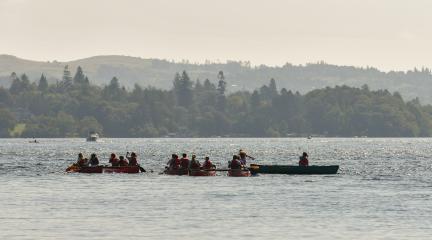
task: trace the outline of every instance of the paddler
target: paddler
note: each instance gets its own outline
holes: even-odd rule
[[[120,166],[128,166],[129,163],[128,162],[125,158],[124,156],[120,156],[119,159],[120,157],[118,164]]]
[[[232,161],[229,162],[229,166],[228,167],[232,169],[241,169],[242,167],[242,165],[239,159],[239,156],[235,155],[233,155],[233,157]]]
[[[79,153],[78,156],[76,164],[81,167],[88,166],[88,162],[87,158],[84,158],[82,153]]]
[[[99,165],[99,161],[98,158],[95,153],[92,153],[90,159],[90,164],[91,166],[95,166]]]
[[[308,158],[308,154],[305,152],[303,152],[302,156],[298,157],[300,158],[299,162],[299,166],[308,166],[309,164]]]
[[[138,164],[137,157],[136,153],[132,152],[129,158],[129,153],[128,151],[126,157],[129,161],[129,166],[137,166]]]
[[[242,165],[245,166],[246,164],[246,158],[250,158],[250,159],[254,160],[254,158],[250,156],[247,155],[246,152],[241,149],[240,149],[239,153],[240,159],[239,159]]]
[[[174,170],[179,169],[180,165],[180,160],[176,154],[172,154],[172,158],[167,162],[168,168],[168,169],[172,170],[174,169],[176,169]]]
[[[188,160],[187,155],[188,154],[184,153],[183,152],[182,157],[180,160],[180,164],[181,168],[187,169],[189,166],[189,158]]]
[[[111,163],[113,167],[118,166],[119,164],[119,159],[117,158],[115,153],[111,153],[109,161],[109,163]]]
[[[194,155],[196,154],[192,155],[192,158],[189,164],[189,169],[193,169],[196,170],[201,168],[201,166],[200,162],[196,159],[196,155]]]
[[[203,164],[203,169],[208,169],[206,170],[210,169],[214,169],[216,167],[210,160],[208,156],[207,157],[206,155],[205,160]]]

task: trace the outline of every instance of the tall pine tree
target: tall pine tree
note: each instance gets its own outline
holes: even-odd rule
[[[81,67],[82,66],[78,66],[77,70],[76,71],[75,75],[73,79],[74,84],[81,84],[86,83],[86,76],[85,76]],[[88,82],[88,79],[87,80]]]
[[[48,83],[46,78],[44,74],[42,74],[39,81],[38,86],[38,90],[44,92],[48,89]]]

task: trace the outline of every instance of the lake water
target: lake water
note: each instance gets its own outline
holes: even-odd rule
[[[83,139],[41,139],[39,144],[28,143],[29,139],[0,139],[0,239],[211,239],[432,239],[432,139],[343,139],[339,138],[289,139],[223,139],[105,139],[98,143],[88,143]],[[337,164],[341,167],[338,175],[316,176],[263,175],[246,178],[230,178],[221,173],[217,177],[159,176],[171,153],[195,153],[201,161],[206,154],[220,167],[226,167],[227,160],[241,148],[256,158],[255,163],[276,164],[297,164],[299,154],[307,150],[311,163],[316,165]],[[102,163],[106,163],[111,151],[122,155],[127,151],[134,151],[138,153],[141,165],[154,173],[132,174],[65,174],[64,169],[74,161],[78,152],[86,154],[97,152]]]

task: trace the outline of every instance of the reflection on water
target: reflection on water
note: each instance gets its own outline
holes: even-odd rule
[[[0,139],[0,239],[224,239],[429,239],[432,233],[432,186],[431,139],[323,139],[315,138],[310,140],[301,139],[107,139],[100,143],[88,143],[83,139],[41,139],[39,144],[31,144],[24,139]],[[335,164],[342,165],[339,174],[330,176],[304,176],[264,175],[248,178],[230,178],[221,173],[215,177],[182,177],[159,175],[171,153],[195,153],[201,159],[207,154],[220,167],[225,167],[227,161],[240,148],[247,150],[250,155],[256,157],[256,163],[279,164],[296,164],[299,154],[306,150],[309,154],[311,163],[316,165]],[[64,174],[64,169],[75,160],[78,152],[89,154],[96,151],[105,164],[111,152],[122,154],[136,150],[143,165],[155,172],[135,175],[121,174]]]

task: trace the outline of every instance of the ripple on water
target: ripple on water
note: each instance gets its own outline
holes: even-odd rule
[[[432,148],[430,139],[335,139],[315,138],[310,140],[302,139],[106,139],[100,143],[87,143],[82,139],[41,139],[40,144],[28,144],[25,139],[0,139],[0,222],[0,239],[196,239],[318,239],[390,239],[427,239],[431,236],[432,196],[431,164]],[[261,164],[296,164],[300,153],[307,150],[311,163],[318,165],[337,164],[341,165],[339,175],[320,176],[261,175],[249,178],[228,178],[224,172],[215,177],[196,178],[159,175],[171,153],[196,153],[200,161],[208,154],[218,167],[226,167],[227,162],[240,148],[244,149]],[[128,150],[137,152],[144,167],[155,172],[135,175],[119,174],[65,174],[64,169],[75,161],[78,151],[88,155],[96,151],[104,164],[111,152],[125,154]]]

